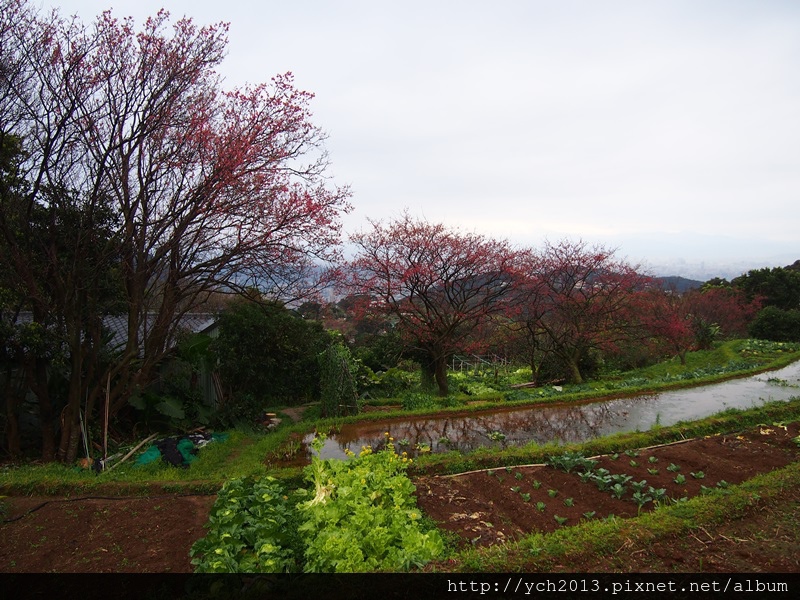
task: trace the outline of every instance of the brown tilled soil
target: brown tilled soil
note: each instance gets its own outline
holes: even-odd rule
[[[216,496],[186,496],[163,495],[137,498],[116,497],[64,498],[40,497],[6,497],[6,520],[22,517],[0,526],[0,572],[48,572],[101,573],[118,572],[163,573],[167,572],[186,573],[192,572],[188,551],[193,543],[205,534],[204,526]]]
[[[201,536],[215,496],[156,495],[142,498],[109,497],[85,498],[10,497],[0,500],[5,511],[0,529],[0,572],[191,572],[189,548]],[[420,507],[443,528],[456,534],[463,545],[482,546],[501,543],[535,531],[547,532],[591,518],[635,516],[639,509],[631,497],[630,482],[621,500],[581,479],[575,472],[569,474],[545,466],[526,466],[445,477],[425,477],[415,480]],[[659,541],[645,548],[622,548],[606,556],[591,558],[580,564],[560,565],[557,570],[590,572],[697,571],[736,572],[800,572],[800,490],[787,488],[779,498],[742,519],[712,528],[699,528],[690,536]],[[715,488],[722,480],[732,485],[800,459],[800,449],[792,440],[800,434],[797,423],[785,429],[775,426],[757,428],[740,435],[722,435],[639,451],[637,456],[599,457],[600,466],[614,473],[624,473],[677,499],[700,494],[702,487]],[[651,510],[652,502],[641,509]]]
[[[631,483],[646,480],[647,488],[664,489],[670,499],[690,498],[709,488],[740,483],[757,475],[783,467],[800,459],[800,449],[793,440],[799,434],[797,422],[786,427],[762,426],[742,434],[714,436],[612,456],[596,457],[599,466],[614,474],[626,474],[632,477],[621,500],[599,489],[595,483],[582,481],[577,471],[569,473],[544,465],[505,468],[459,475],[420,478],[416,482],[419,506],[443,528],[454,533],[462,545],[489,546],[535,532],[549,532],[590,519],[637,516],[640,509],[632,497]],[[645,549],[620,548],[614,555],[592,558],[581,564],[561,565],[564,570],[590,572],[643,571],[800,572],[800,489],[785,490],[777,504],[755,511],[745,520],[735,521],[711,530],[701,529],[688,538],[660,541]],[[653,510],[654,503],[648,501],[640,511]]]

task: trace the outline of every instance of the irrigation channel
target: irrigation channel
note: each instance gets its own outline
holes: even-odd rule
[[[696,387],[585,403],[553,404],[531,407],[495,408],[485,411],[393,419],[345,424],[338,433],[329,435],[321,451],[321,458],[346,458],[345,449],[357,453],[367,444],[377,449],[384,444],[386,431],[394,438],[397,451],[407,451],[412,457],[421,451],[442,452],[454,450],[465,452],[484,446],[502,447],[523,444],[533,441],[541,444],[553,441],[565,443],[579,442],[620,432],[645,431],[657,425],[667,426],[683,421],[697,420],[731,408],[744,409],[759,406],[768,401],[785,401],[800,395],[800,360],[781,369],[749,377]],[[304,440],[307,447],[314,437],[310,433]]]

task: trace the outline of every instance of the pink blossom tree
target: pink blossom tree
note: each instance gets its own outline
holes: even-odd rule
[[[611,350],[637,332],[638,325],[633,315],[635,294],[647,285],[648,278],[638,273],[635,267],[615,258],[614,251],[600,246],[591,247],[584,242],[564,240],[556,244],[547,243],[526,274],[528,280],[524,288],[529,298],[523,305],[527,333],[536,344],[537,350],[553,354],[564,367],[566,378],[575,383],[585,380],[580,365],[592,350],[603,352]]]
[[[24,245],[27,224],[0,219],[12,272],[21,286],[21,296],[40,321],[72,322],[69,346],[72,373],[57,455],[61,460],[73,460],[77,445],[80,407],[89,415],[110,382],[111,415],[124,407],[130,394],[148,384],[177,336],[181,316],[201,305],[213,292],[235,293],[252,286],[281,301],[308,296],[320,283],[321,266],[339,258],[340,214],[349,210],[347,189],[331,186],[325,174],[328,165],[323,132],[311,122],[310,93],[295,89],[291,74],[277,75],[270,83],[226,91],[217,72],[227,45],[227,25],[199,27],[188,17],[172,22],[164,10],[136,29],[131,19],[118,20],[106,11],[89,27],[55,13],[40,15],[24,0],[0,0],[3,69],[0,73],[0,132],[20,138],[25,159],[21,173],[29,184],[18,215],[40,207],[57,213],[66,196],[74,200],[85,214],[107,209],[116,224],[114,243],[105,248],[119,275],[128,328],[126,347],[105,366],[96,361],[88,378],[90,355],[82,351],[86,337],[81,316],[94,309],[88,299],[78,304],[53,301],[55,296],[72,297],[76,286],[67,266],[48,253],[53,277],[37,277]],[[56,312],[66,310],[69,318],[50,319]]]
[[[394,319],[408,347],[418,350],[425,356],[423,370],[434,376],[440,396],[448,395],[447,366],[448,356],[469,346],[477,329],[493,316],[505,311],[515,279],[518,254],[508,243],[449,228],[444,225],[413,218],[406,211],[401,217],[387,222],[371,222],[371,228],[351,237],[359,252],[350,264],[348,283],[351,291],[369,299],[369,310],[389,315]]]

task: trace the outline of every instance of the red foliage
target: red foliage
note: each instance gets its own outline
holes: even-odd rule
[[[761,299],[748,300],[744,291],[735,287],[723,286],[715,286],[688,292],[685,299],[687,310],[694,320],[719,326],[721,335],[728,337],[737,337],[746,336],[748,326],[760,309],[762,304]]]
[[[536,339],[539,347],[556,355],[567,370],[570,379],[578,383],[583,379],[579,365],[590,350],[613,350],[617,344],[628,339],[637,332],[634,316],[636,294],[646,287],[648,278],[638,273],[634,267],[614,258],[614,252],[600,246],[590,247],[582,241],[574,242],[565,240],[555,244],[547,244],[542,253],[530,261],[526,285],[522,288],[527,298],[514,320],[525,323],[531,339]]]
[[[515,278],[518,254],[506,242],[489,239],[473,233],[463,233],[445,226],[414,219],[406,212],[399,218],[388,223],[372,222],[371,230],[353,235],[352,240],[360,250],[350,265],[349,289],[369,300],[368,309],[389,314],[395,319],[408,344],[421,350],[428,355],[442,396],[447,394],[446,361],[449,354],[468,345],[476,332],[492,316],[504,310]]]
[[[685,354],[693,347],[695,340],[695,332],[691,312],[687,301],[687,296],[679,294],[673,290],[664,290],[655,284],[637,297],[639,319],[647,335],[645,341],[658,352],[669,354],[676,354],[680,357],[681,363],[685,363]]]
[[[650,336],[649,341],[662,351],[677,354],[683,364],[687,352],[709,344],[718,326],[720,335],[731,337],[746,335],[748,325],[760,308],[760,300],[749,301],[741,290],[728,286],[714,286],[679,294],[674,290],[665,290],[653,287],[639,297],[640,305],[639,312],[641,323]]]

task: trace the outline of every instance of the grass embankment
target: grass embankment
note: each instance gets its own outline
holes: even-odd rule
[[[685,365],[676,357],[648,367],[624,372],[610,371],[602,373],[599,379],[578,384],[545,384],[539,387],[518,389],[511,386],[528,382],[531,374],[530,368],[502,369],[496,374],[491,371],[449,373],[450,390],[456,390],[447,399],[414,392],[403,397],[370,399],[366,401],[366,406],[381,407],[380,411],[363,413],[358,416],[320,422],[318,426],[323,429],[349,422],[424,415],[435,413],[477,412],[500,405],[506,407],[525,406],[549,403],[579,402],[603,398],[643,394],[659,391],[710,384],[781,368],[800,359],[800,344],[766,342],[758,340],[734,340],[718,344],[711,350],[688,353]],[[423,400],[419,402],[407,401],[409,396]]]
[[[133,459],[98,474],[90,470],[58,463],[6,466],[0,470],[0,494],[13,495],[78,495],[101,492],[108,495],[145,495],[153,493],[216,493],[225,481],[238,477],[266,474],[268,470],[263,458],[278,449],[292,431],[304,431],[308,429],[308,424],[288,426],[275,434],[257,434],[236,430],[228,431],[227,440],[210,443],[203,447],[187,469],[176,468],[159,461],[144,465],[137,465]]]

